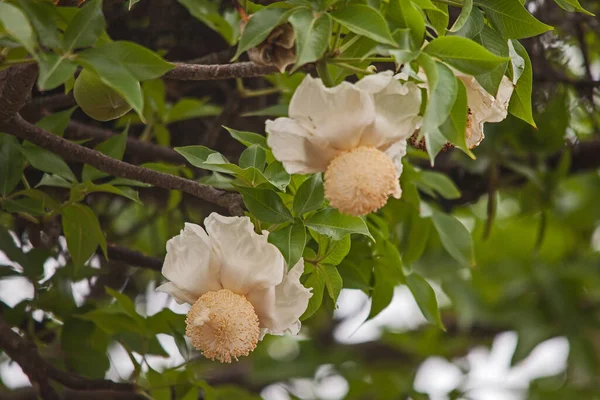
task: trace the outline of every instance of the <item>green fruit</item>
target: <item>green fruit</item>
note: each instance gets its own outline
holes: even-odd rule
[[[121,117],[133,108],[116,91],[101,81],[98,75],[91,71],[83,69],[77,78],[75,82],[73,91],[75,99],[80,108],[89,116],[94,119],[100,121],[109,121]]]

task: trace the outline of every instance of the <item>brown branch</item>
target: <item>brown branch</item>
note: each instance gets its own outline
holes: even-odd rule
[[[161,271],[164,259],[157,257],[148,256],[142,253],[122,246],[110,244],[107,249],[108,251],[108,258],[111,260],[123,262],[132,266],[146,268]]]
[[[198,81],[207,80],[213,80],[237,78],[246,78],[262,76],[278,72],[277,68],[273,66],[266,66],[257,64],[253,62],[240,62],[229,64],[220,64],[204,65],[194,64],[176,63],[176,67],[164,75],[164,78],[176,80],[194,80]]]
[[[28,377],[33,386],[35,387],[40,397],[45,400],[60,400],[59,395],[49,383],[49,365],[41,358],[33,346],[13,331],[10,325],[0,318],[0,348],[13,360],[20,365],[23,371]]]
[[[72,92],[67,94],[62,94],[62,93],[36,97],[31,99],[28,103],[26,107],[42,110],[49,110],[60,109],[70,107],[76,105],[76,101],[75,100]]]
[[[30,94],[38,72],[37,64],[28,64],[26,65],[21,65],[2,70],[0,70],[0,122],[8,121],[16,115],[26,102]]]
[[[185,163],[185,159],[178,153],[174,150],[168,147],[162,146],[149,142],[141,141],[129,136],[127,140],[126,152],[130,152],[146,161],[155,161],[160,160],[175,164],[181,164]],[[104,141],[118,134],[113,131],[70,120],[65,131],[65,137],[78,140],[91,138],[100,141]]]
[[[201,199],[218,205],[228,209],[232,215],[243,215],[242,201],[240,194],[218,190],[191,180],[155,171],[123,162],[107,156],[99,152],[74,143],[45,131],[26,121],[18,115],[7,123],[0,125],[0,129],[12,135],[31,142],[60,156],[67,160],[89,164],[94,167],[113,176],[131,179],[150,184],[164,189],[179,190],[195,196]]]

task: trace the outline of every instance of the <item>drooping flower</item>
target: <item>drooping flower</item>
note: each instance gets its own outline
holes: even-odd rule
[[[455,75],[464,83],[467,93],[467,99],[469,111],[466,134],[466,141],[469,148],[473,148],[479,145],[484,138],[484,124],[501,122],[507,117],[509,104],[514,88],[512,81],[505,76],[503,76],[497,93],[495,97],[488,93],[477,81],[475,77],[455,71]]]
[[[255,47],[248,49],[247,53],[250,60],[261,65],[269,65],[276,66],[282,74],[288,66],[293,64],[296,60],[295,35],[292,25],[288,23],[277,26],[274,28],[265,40]],[[247,21],[242,21],[240,25],[241,33],[246,28]]]
[[[391,70],[377,74],[368,76],[354,84],[345,81],[333,88],[326,88],[321,80],[307,76],[296,90],[289,107],[289,117],[266,122],[268,142],[276,159],[282,162],[287,172],[291,174],[304,174],[325,172],[325,195],[332,206],[349,215],[362,215],[376,210],[384,205],[390,195],[400,199],[401,193],[399,178],[402,171],[401,158],[406,154],[406,140],[420,126],[421,118],[419,114],[421,99],[420,89],[413,83],[403,84],[394,79]]]
[[[198,225],[187,223],[181,233],[167,242],[167,252],[162,272],[169,281],[156,289],[169,294],[180,303],[186,302],[192,305],[186,319],[186,334],[196,349],[201,350],[206,357],[228,363],[237,358],[249,354],[265,334],[282,335],[288,332],[296,335],[300,329],[299,318],[306,309],[312,293],[299,282],[304,269],[302,258],[289,272],[285,272],[285,261],[280,251],[273,245],[267,242],[267,236],[255,233],[249,217],[226,217],[213,213],[205,220],[206,231]]]
[[[503,76],[497,93],[495,97],[488,93],[477,81],[475,77],[468,75],[454,69],[453,71],[456,77],[462,81],[465,86],[467,94],[468,112],[468,117],[465,135],[467,146],[471,149],[479,145],[484,138],[484,124],[501,122],[507,117],[509,103],[514,90],[514,86],[511,80],[505,76]],[[409,142],[416,147],[426,150],[424,140],[417,141],[420,133],[416,131]],[[427,88],[427,75],[421,70],[418,74],[418,78],[424,81],[424,84],[419,84],[420,87]],[[402,79],[408,79],[407,74],[399,74]]]

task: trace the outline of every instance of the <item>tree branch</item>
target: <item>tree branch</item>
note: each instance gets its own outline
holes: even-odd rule
[[[8,121],[16,115],[26,102],[30,94],[38,72],[37,64],[29,64],[16,66],[6,69],[0,71],[0,123]]]
[[[181,164],[185,163],[185,159],[178,153],[174,150],[168,147],[162,146],[149,142],[140,141],[132,137],[128,137],[127,142],[126,151],[132,153],[146,161],[155,161],[160,160],[175,164]],[[101,142],[119,134],[113,131],[70,120],[65,131],[65,136],[71,139],[84,139],[91,138]]]
[[[177,63],[175,68],[164,75],[164,78],[176,80],[194,80],[198,81],[209,80],[229,79],[234,78],[244,78],[257,77],[278,72],[277,68],[273,66],[266,66],[257,64],[253,62],[239,62],[230,64],[219,64],[205,65]]]
[[[13,328],[0,317],[0,347],[9,357],[20,365],[23,371],[28,377],[33,386],[35,387],[40,397],[45,400],[60,400],[59,395],[49,383],[49,365],[42,359],[34,348],[11,329]]]
[[[164,189],[179,190],[195,196],[201,199],[218,205],[228,209],[232,215],[243,215],[242,201],[240,194],[215,189],[211,187],[203,185],[191,180],[155,171],[123,162],[107,156],[99,152],[74,143],[45,131],[26,121],[19,114],[10,121],[0,125],[0,129],[10,134],[33,143],[63,157],[64,159],[88,164],[113,176],[131,179],[150,184]]]
[[[118,245],[109,244],[107,248],[108,258],[115,261],[120,261],[133,266],[146,268],[161,271],[164,259],[157,257],[148,256],[140,252]]]

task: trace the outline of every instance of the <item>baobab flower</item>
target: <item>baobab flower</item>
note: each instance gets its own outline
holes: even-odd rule
[[[394,79],[391,70],[368,76],[354,84],[345,81],[333,88],[326,88],[321,80],[307,76],[296,90],[289,108],[289,117],[266,122],[268,142],[276,159],[282,162],[287,172],[291,174],[304,174],[325,172],[325,195],[331,206],[338,208],[341,212],[353,215],[367,214],[384,206],[389,196],[400,198],[402,192],[398,181],[402,170],[401,158],[406,154],[406,140],[420,126],[421,118],[419,114],[421,99],[420,89],[413,83],[401,83]]]
[[[456,77],[461,80],[465,86],[467,94],[468,112],[467,128],[465,134],[467,146],[472,149],[479,145],[484,138],[484,124],[501,122],[507,117],[509,103],[514,90],[514,86],[510,79],[505,76],[503,76],[497,93],[495,97],[488,93],[477,81],[475,77],[453,70]],[[424,138],[417,142],[420,132],[416,131],[409,142],[416,147],[426,150]],[[428,88],[427,83],[427,77],[422,69],[418,74],[418,78],[425,82],[418,85],[423,88]],[[402,73],[397,75],[402,79],[408,80],[408,75]]]
[[[249,217],[226,217],[213,213],[205,219],[206,231],[198,225],[187,223],[181,233],[167,242],[167,252],[162,272],[169,281],[156,289],[169,294],[180,303],[186,302],[192,305],[186,319],[186,333],[195,348],[202,351],[205,357],[227,363],[254,350],[258,342],[265,334],[282,335],[288,332],[296,335],[300,329],[299,317],[305,312],[312,293],[299,282],[304,269],[304,263],[302,259],[287,273],[282,253],[273,245],[267,242],[267,236],[255,233]]]
[[[466,138],[467,145],[471,149],[479,145],[484,138],[484,123],[495,123],[503,121],[507,117],[509,104],[514,88],[512,81],[504,75],[502,79],[497,93],[495,97],[488,93],[477,81],[473,76],[467,75],[454,71],[456,76],[464,83],[467,93],[467,99],[469,111],[469,115],[467,123]]]

